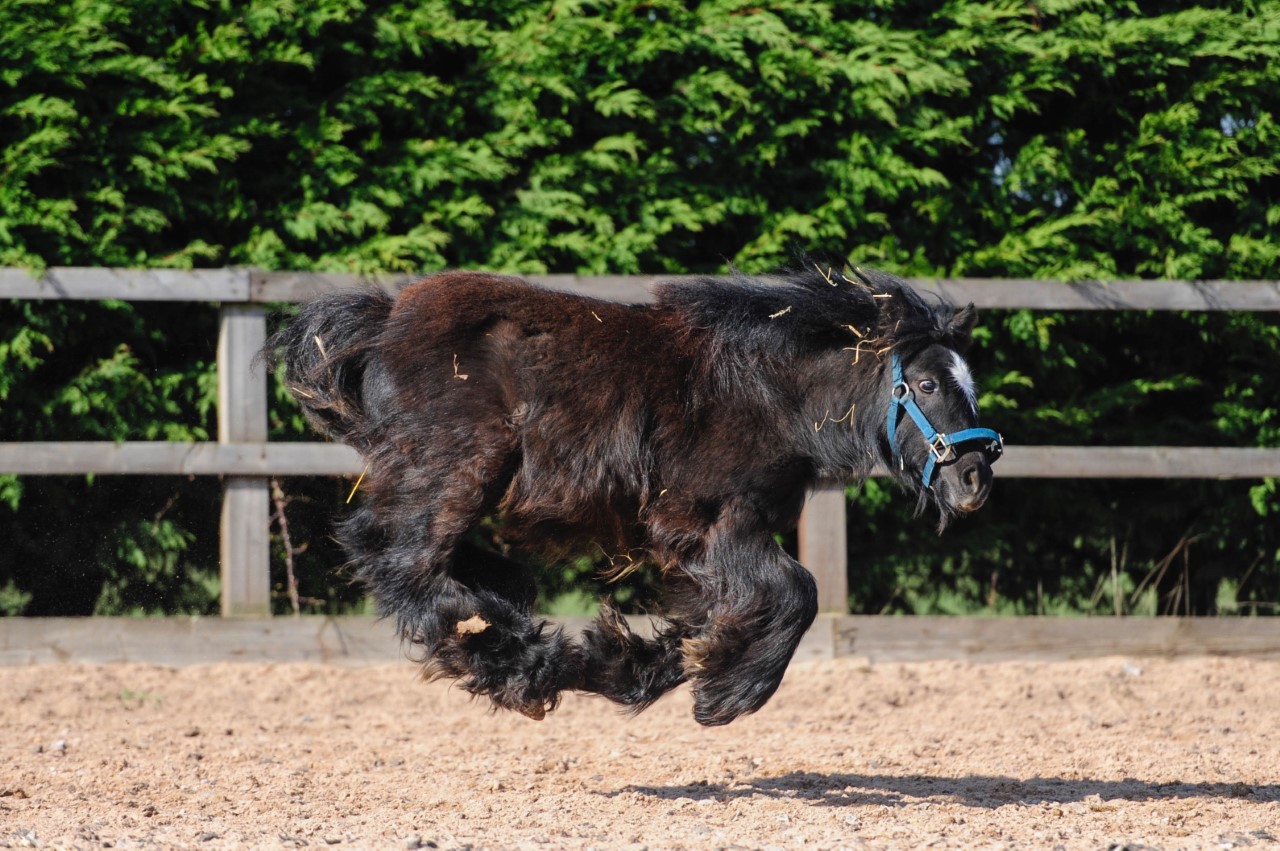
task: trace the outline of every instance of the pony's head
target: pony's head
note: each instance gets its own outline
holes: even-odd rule
[[[666,284],[658,289],[659,302],[682,313],[692,332],[707,336],[698,384],[710,398],[733,398],[737,404],[774,414],[781,430],[797,435],[820,477],[866,476],[878,463],[918,499],[919,510],[933,503],[940,513],[940,531],[956,516],[976,511],[988,498],[992,480],[991,464],[1003,450],[998,433],[978,426],[977,390],[964,357],[978,313],[972,305],[959,310],[938,299],[925,299],[900,278],[874,270],[820,262],[805,257],[800,265],[767,278],[702,279]],[[754,423],[770,422],[770,416],[760,416]]]
[[[984,504],[992,488],[992,464],[1003,452],[1003,440],[997,432],[979,425],[976,386],[965,356],[978,313],[972,304],[958,310],[941,302],[930,303],[895,277],[869,270],[854,269],[857,277],[883,300],[877,338],[880,397],[883,401],[883,424],[879,441],[882,461],[899,483],[918,497],[920,511],[932,502],[939,512],[939,531],[955,516],[974,512]]]

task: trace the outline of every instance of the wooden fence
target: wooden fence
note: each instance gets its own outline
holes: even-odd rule
[[[54,268],[37,278],[22,269],[0,268],[0,299],[47,299],[216,302],[221,316],[217,350],[218,441],[206,443],[136,442],[0,443],[0,472],[26,475],[122,474],[222,475],[225,485],[221,524],[222,615],[261,616],[270,614],[269,547],[269,478],[273,476],[358,475],[364,467],[357,454],[346,446],[320,443],[270,443],[267,439],[268,374],[252,360],[265,341],[269,303],[305,301],[327,290],[370,281],[351,275],[221,269],[196,271]],[[915,286],[958,303],[974,302],[979,308],[1053,310],[1280,311],[1280,281],[1129,281],[1066,283],[1032,280],[913,280]],[[1280,478],[1280,448],[1014,446],[1009,447],[999,470],[1000,477],[1081,478]],[[800,559],[817,576],[823,612],[844,612],[847,604],[845,505],[842,488],[833,485],[816,490],[806,506],[799,528]],[[649,289],[658,276],[529,276],[541,285],[611,300],[641,302],[651,300]],[[411,278],[389,277],[374,281],[393,289]]]

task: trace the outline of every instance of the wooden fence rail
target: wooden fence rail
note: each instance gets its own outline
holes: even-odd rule
[[[413,280],[415,276],[361,276],[341,273],[265,272],[247,269],[178,270],[110,269],[83,267],[55,267],[36,277],[24,269],[0,267],[0,299],[45,299],[271,303],[306,301],[328,290],[367,282],[393,289]],[[957,304],[974,302],[978,308],[1052,310],[1145,310],[1280,312],[1280,281],[1229,281],[1131,280],[1068,282],[1021,279],[920,279],[908,279],[919,290],[936,293]],[[614,276],[534,275],[525,278],[540,285],[616,301],[650,301],[650,286],[661,280],[678,280],[678,276]]]
[[[317,443],[271,443],[267,441],[268,376],[252,360],[265,341],[268,304],[303,301],[334,288],[370,283],[395,289],[411,277],[362,278],[354,275],[223,269],[187,271],[80,268],[63,267],[34,276],[22,269],[0,268],[0,299],[41,299],[212,302],[219,306],[217,443],[124,442],[0,443],[0,473],[27,475],[127,474],[220,475],[225,483],[221,530],[222,615],[259,616],[270,614],[268,477],[295,475],[356,475],[364,468],[357,454],[346,446]],[[955,302],[993,309],[1078,310],[1280,311],[1280,281],[1122,281],[1067,283],[1035,280],[916,279],[912,285]],[[1014,446],[1010,446],[999,470],[1000,477],[1080,478],[1280,478],[1280,448]],[[818,577],[821,610],[842,613],[847,605],[845,503],[842,488],[828,485],[813,493],[800,520],[801,561]],[[528,276],[541,285],[614,301],[649,302],[651,285],[668,276]]]

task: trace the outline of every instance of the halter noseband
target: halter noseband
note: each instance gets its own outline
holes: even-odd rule
[[[901,361],[896,351],[892,355],[893,384],[887,422],[888,440],[895,460],[900,460],[896,439],[897,423],[904,409],[920,430],[929,446],[930,454],[922,472],[922,482],[925,488],[931,488],[937,465],[949,463],[957,457],[956,446],[977,441],[990,441],[985,450],[993,462],[1002,455],[1004,446],[1002,437],[998,432],[987,428],[970,428],[950,433],[940,433],[935,429],[914,399],[914,395],[904,378]]]

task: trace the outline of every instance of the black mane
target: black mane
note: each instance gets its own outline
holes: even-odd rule
[[[848,346],[854,338],[865,340],[864,346],[875,351],[913,348],[930,343],[941,343],[957,349],[965,344],[952,322],[957,309],[938,298],[924,298],[897,276],[864,267],[837,268],[810,261],[805,265],[770,276],[756,277],[736,274],[729,278],[705,278],[663,283],[656,288],[658,304],[685,314],[694,325],[748,350],[765,350],[797,354],[799,348],[824,349],[837,342]]]

